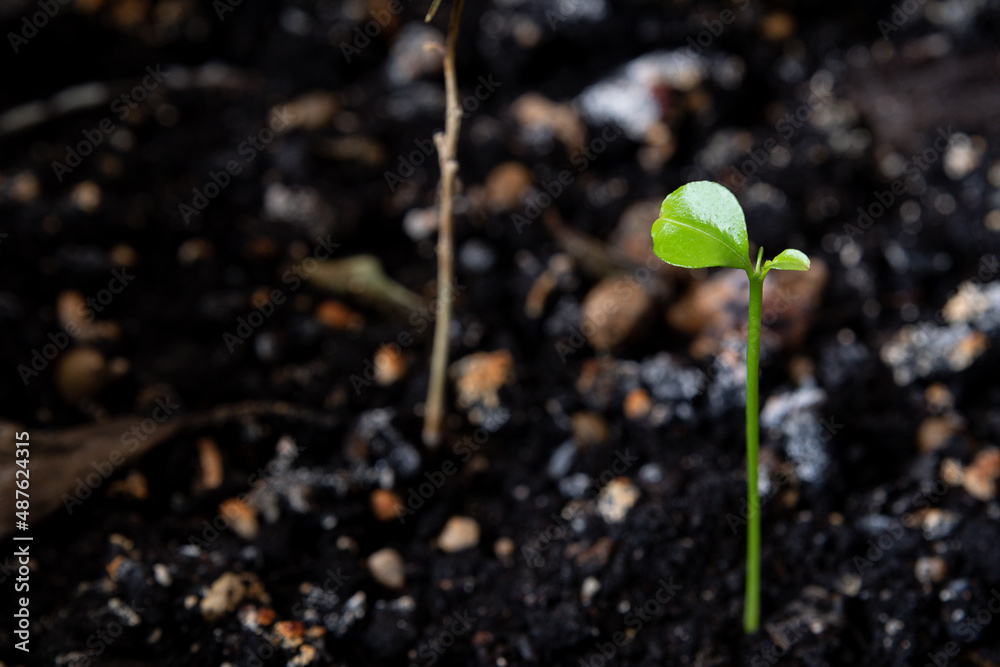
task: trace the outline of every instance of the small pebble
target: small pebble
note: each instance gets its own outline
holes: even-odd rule
[[[594,576],[588,576],[583,582],[581,586],[580,598],[583,605],[588,606],[592,603],[593,597],[601,588],[600,582]]]
[[[503,559],[509,558],[515,553],[516,546],[513,540],[506,537],[497,539],[494,545],[494,552],[497,557]]]
[[[168,567],[161,563],[155,563],[153,567],[154,580],[162,587],[169,587],[172,585],[173,581]]]
[[[563,443],[554,451],[550,457],[547,468],[547,473],[550,478],[555,479],[561,479],[566,476],[571,468],[576,458],[578,448],[576,443],[572,440],[568,440]]]
[[[335,300],[325,300],[317,306],[314,315],[317,321],[332,329],[339,331],[352,330],[356,331],[362,329],[364,325],[364,318],[344,304]]]
[[[444,52],[444,36],[436,27],[419,22],[408,22],[399,30],[390,49],[386,64],[386,72],[389,82],[397,87],[412,83],[422,77],[436,74],[441,70]]]
[[[924,533],[924,537],[929,540],[936,540],[944,538],[956,527],[960,520],[957,515],[949,511],[936,508],[932,508],[927,510],[921,522],[921,527]]]
[[[573,414],[571,418],[573,437],[578,445],[585,448],[604,444],[609,439],[609,428],[605,419],[594,412],[582,411]]]
[[[76,406],[83,401],[95,398],[107,385],[112,377],[105,357],[98,350],[88,347],[78,347],[67,350],[56,362],[55,380],[57,391],[66,403]]]
[[[930,384],[925,391],[924,396],[929,409],[938,413],[951,409],[954,405],[954,397],[945,384],[939,382]]]
[[[75,206],[82,211],[88,213],[93,213],[97,211],[100,206],[102,199],[102,193],[100,187],[93,181],[88,180],[79,183],[71,190],[71,198]]]
[[[255,539],[259,533],[259,524],[256,510],[245,502],[237,498],[232,498],[225,501],[220,505],[219,512],[228,522],[234,533],[248,541]]]
[[[391,521],[398,518],[403,507],[399,497],[394,491],[386,489],[376,489],[371,494],[370,501],[372,512],[379,521],[386,522]]]
[[[275,633],[280,640],[283,647],[287,649],[292,648],[297,648],[302,644],[305,633],[305,625],[301,621],[293,620],[284,620],[276,623],[274,627]]]
[[[973,461],[965,470],[962,482],[963,487],[972,497],[985,502],[993,499],[997,493],[997,480],[1000,475],[1000,449],[992,446],[977,453]]]
[[[636,421],[643,419],[648,416],[652,408],[653,404],[648,392],[642,387],[631,390],[626,396],[623,403],[623,412],[628,419]]]
[[[197,446],[201,471],[201,487],[205,490],[210,490],[218,488],[223,483],[224,473],[223,457],[213,438],[203,437],[197,440]]]
[[[449,519],[437,540],[437,547],[447,553],[455,553],[478,545],[480,538],[480,525],[473,519],[468,517],[456,516]]]
[[[406,375],[407,369],[406,359],[398,345],[394,344],[385,344],[378,349],[374,356],[375,374],[375,382],[381,386],[390,386]]]
[[[520,129],[520,133],[527,143],[540,143],[550,136],[556,137],[564,146],[569,154],[575,154],[584,149],[587,135],[586,126],[572,104],[554,102],[535,92],[523,94],[511,106],[510,111]]]
[[[286,104],[281,108],[275,108],[272,113],[279,112],[288,118],[288,125],[286,129],[303,128],[310,130],[322,129],[331,122],[339,110],[339,106],[335,97],[327,91],[314,91],[303,94]]]
[[[468,419],[474,424],[481,425],[488,430],[495,430],[507,420],[507,413],[501,404],[499,393],[500,389],[514,380],[514,362],[512,354],[503,348],[492,352],[476,352],[454,362],[450,367],[449,372],[455,383],[458,405],[467,410]]]
[[[762,18],[760,24],[760,31],[765,40],[773,42],[781,42],[794,35],[796,27],[794,18],[789,14],[785,12],[773,12]]]
[[[944,415],[946,416],[929,417],[920,424],[917,435],[919,453],[926,454],[939,450],[947,444],[949,440],[959,432],[960,420],[953,415]]]
[[[148,481],[145,475],[139,470],[131,470],[124,479],[115,480],[109,487],[109,494],[116,495],[121,495],[139,500],[144,500],[148,498]]]
[[[254,598],[265,603],[270,603],[269,597],[255,574],[247,573],[240,575],[230,572],[226,572],[212,583],[200,604],[200,610],[204,618],[210,622],[217,621],[235,610],[245,598]]]
[[[402,589],[405,585],[404,562],[401,556],[396,550],[389,548],[384,548],[375,552],[368,557],[367,566],[374,579],[383,586],[395,590]]]
[[[623,521],[628,512],[636,503],[640,495],[639,489],[626,477],[618,477],[603,488],[600,493],[597,506],[597,511],[607,523],[618,523]]]
[[[510,161],[502,163],[493,169],[487,177],[485,182],[486,202],[491,211],[496,212],[510,211],[518,208],[526,195],[531,189],[533,181],[531,171],[522,163]]]
[[[943,581],[947,573],[947,566],[944,560],[936,556],[931,557],[921,557],[917,559],[914,568],[914,572],[918,581],[927,586]]]
[[[648,321],[653,305],[653,300],[642,286],[633,280],[629,280],[621,277],[608,277],[597,284],[586,296],[581,307],[581,326],[591,346],[596,350],[605,351],[619,346],[635,338],[641,333]]]
[[[411,209],[404,214],[403,224],[403,228],[408,237],[415,241],[419,241],[428,238],[437,231],[439,224],[439,210],[435,207],[429,208],[419,208]]]

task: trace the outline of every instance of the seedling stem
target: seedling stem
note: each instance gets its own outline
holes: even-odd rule
[[[743,269],[749,278],[748,343],[746,361],[746,435],[748,528],[744,617],[744,629],[747,634],[758,631],[760,623],[761,565],[761,515],[758,488],[759,428],[759,369],[764,278],[771,269],[805,271],[810,269],[810,259],[798,250],[786,249],[771,260],[763,262],[763,248],[759,249],[756,264],[751,263],[746,225],[743,213],[734,195],[721,185],[704,181],[688,183],[670,194],[663,202],[660,217],[653,223],[651,231],[654,243],[654,252],[664,261],[677,266],[691,268],[724,267]]]

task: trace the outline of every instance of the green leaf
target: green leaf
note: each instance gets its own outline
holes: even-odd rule
[[[706,181],[696,181],[683,186],[669,195],[662,204],[660,217],[653,223],[652,232],[655,254],[667,263],[686,268],[725,267],[742,268],[752,274],[753,268],[750,262],[748,236],[743,212],[734,195],[722,185]]]
[[[794,249],[786,249],[773,259],[765,262],[761,274],[764,275],[771,269],[802,271],[806,271],[810,269],[810,259],[803,253]]]

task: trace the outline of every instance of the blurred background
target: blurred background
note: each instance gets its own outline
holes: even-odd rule
[[[444,126],[443,49],[449,5],[426,24],[427,3],[399,0],[265,2],[254,0],[7,0],[0,8],[4,81],[0,102],[0,439],[1,664],[94,665],[823,665],[1000,664],[999,364],[1000,4],[986,0],[814,3],[555,0],[467,2],[456,54],[462,117],[456,209],[456,265],[445,439],[435,451],[420,442],[435,300],[439,170],[432,136]],[[716,180],[734,191],[745,211],[754,255],[798,247],[813,259],[811,272],[771,274],[765,298],[762,394],[763,629],[749,638],[741,633],[746,515],[743,425],[746,280],[739,272],[674,270],[654,257],[648,231],[666,194],[692,180]],[[16,439],[30,435],[30,517],[15,516]],[[30,535],[30,593],[16,593],[16,535]],[[30,595],[31,654],[19,651],[14,616],[21,594]]]

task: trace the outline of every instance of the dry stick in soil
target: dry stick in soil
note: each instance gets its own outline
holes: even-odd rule
[[[744,623],[744,630],[748,634],[759,630],[760,606],[761,534],[760,501],[758,493],[759,409],[758,379],[761,331],[763,282],[770,269],[804,271],[810,268],[809,258],[798,250],[787,249],[762,265],[763,247],[759,252],[755,266],[750,260],[748,235],[743,212],[734,195],[717,183],[699,181],[690,183],[674,191],[663,202],[660,215],[651,228],[655,253],[665,262],[685,268],[728,267],[746,270],[750,285],[749,302],[746,395],[746,428],[748,525]]]
[[[444,413],[445,385],[449,346],[448,332],[451,316],[453,293],[450,287],[453,282],[454,268],[453,227],[453,200],[458,169],[457,148],[462,112],[458,97],[456,73],[456,46],[464,0],[455,0],[451,10],[444,61],[444,71],[446,91],[446,108],[445,131],[434,136],[439,158],[441,177],[439,229],[438,243],[437,308],[431,362],[431,371],[425,410],[423,441],[429,447],[435,447],[440,443]],[[436,0],[427,16],[429,22],[441,1]]]

